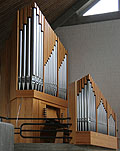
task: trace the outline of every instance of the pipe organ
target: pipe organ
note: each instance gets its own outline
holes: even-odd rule
[[[18,73],[18,90],[35,90],[43,92],[43,91],[48,94],[59,97],[66,100],[67,96],[67,52],[63,46],[59,41],[53,30],[51,28],[47,21],[45,20],[43,15],[39,9],[39,8],[35,3],[32,5],[24,8],[19,11],[19,52]],[[59,60],[61,61],[58,67],[58,61]],[[58,47],[58,43],[60,43],[60,47]],[[58,53],[58,49],[60,49],[60,53]],[[58,54],[60,55],[60,60],[59,58]],[[43,86],[43,82],[44,84],[44,89]],[[58,85],[59,82],[59,87]]]
[[[52,29],[44,16],[35,2],[17,11],[17,15],[13,29],[11,35],[7,41],[4,49],[0,56],[2,63],[0,67],[1,79],[0,84],[2,88],[0,95],[1,100],[5,100],[3,101],[0,107],[1,116],[6,116],[14,118],[67,118],[68,100],[68,53],[67,51],[55,33]],[[77,144],[88,145],[92,145],[115,149],[117,149],[117,120],[116,115],[111,107],[89,74],[81,79],[74,82],[69,86],[69,115],[71,119],[70,128],[72,130],[70,143]],[[32,143],[47,142],[44,140],[28,139],[24,139],[19,136],[15,136],[15,143]],[[45,130],[49,128],[42,125],[35,126],[34,124],[28,128],[30,129],[39,130]],[[17,121],[9,121],[16,127],[20,127],[20,125],[26,121]],[[42,136],[41,131],[39,135],[32,132],[33,136]],[[28,121],[34,123],[34,120]],[[41,121],[42,124],[46,121]],[[26,135],[29,136],[29,131]],[[25,129],[29,127],[26,125]],[[25,132],[23,136],[26,136]],[[62,121],[65,125],[64,121]]]
[[[32,8],[29,6],[25,8],[20,10],[20,14],[19,31],[19,55],[18,74],[18,88],[19,90],[23,90],[27,89],[27,90],[31,89],[34,90],[42,91],[43,87],[43,37],[44,17],[40,10],[39,10],[38,6],[35,6]]]
[[[106,99],[105,99],[103,95],[94,81],[90,75],[87,75],[81,79],[74,82],[69,86],[69,111],[71,119],[72,127],[71,126],[72,131],[72,135],[71,133],[72,138],[71,143],[78,144],[83,144],[92,145],[116,149],[117,147],[117,122],[116,115]],[[104,143],[101,141],[103,139]]]
[[[17,118],[67,118],[68,98],[68,53],[61,42],[60,42],[59,38],[52,29],[42,12],[40,10],[36,3],[32,2],[32,3],[17,11],[16,19],[13,26],[13,29],[8,40],[7,41],[4,49],[3,62],[0,68],[3,72],[2,77],[3,80],[1,84],[2,85],[6,84],[1,93],[6,97],[3,98],[4,102],[1,108],[3,112],[2,112],[1,116],[5,116]],[[40,142],[45,142],[45,140],[25,139],[15,136],[15,142],[18,143],[27,142],[25,143]],[[15,127],[19,126],[26,121],[11,121],[15,126]],[[39,126],[39,129],[45,129],[45,126]],[[32,129],[37,129],[37,126],[32,126]],[[5,79],[3,75],[7,75]],[[44,115],[44,111],[46,111],[46,115]],[[33,131],[33,136],[36,135]],[[7,64],[5,63],[7,59]],[[8,95],[6,96],[6,91]],[[30,122],[35,122],[31,120]],[[6,66],[3,65],[6,64]]]

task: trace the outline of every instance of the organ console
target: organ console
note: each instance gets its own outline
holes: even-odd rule
[[[71,143],[78,144],[83,144],[99,146],[104,147],[112,148],[116,149],[117,147],[117,122],[116,115],[113,110],[110,106],[107,100],[106,100],[96,84],[90,75],[87,75],[81,79],[74,82],[70,85],[69,90],[69,109],[71,120],[72,125],[71,130],[72,128],[72,135],[71,133],[72,138]]]

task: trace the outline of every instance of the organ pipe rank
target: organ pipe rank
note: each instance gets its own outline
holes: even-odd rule
[[[18,72],[18,90],[35,90],[47,93],[48,94],[55,96],[57,96],[66,100],[67,98],[67,52],[64,47],[60,42],[56,35],[46,20],[36,3],[34,3],[24,8],[19,11],[19,51]]]

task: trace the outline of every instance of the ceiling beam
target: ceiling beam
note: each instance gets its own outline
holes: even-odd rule
[[[63,14],[56,20],[51,24],[52,28],[55,29],[58,27],[62,26],[65,22],[77,12],[80,13],[81,10],[83,10],[93,3],[94,2],[99,0],[76,0],[78,1],[74,4],[73,5],[72,7],[71,7]]]
[[[77,15],[81,16],[91,8],[97,3],[101,0],[89,0],[86,4],[77,11],[76,12]]]

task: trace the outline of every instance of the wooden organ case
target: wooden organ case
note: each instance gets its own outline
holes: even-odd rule
[[[10,36],[5,45],[5,47],[1,53],[1,64],[0,71],[1,75],[0,79],[1,91],[1,115],[10,117],[15,118],[26,118],[30,117],[37,118],[56,118],[67,117],[68,99],[68,53],[53,30],[40,10],[36,3],[33,3],[17,11],[17,15],[16,20],[14,24],[12,32]],[[28,143],[33,142],[44,142],[44,141],[32,139],[24,139],[19,136],[15,136],[15,143],[26,142]],[[22,123],[16,120],[17,121],[9,121],[17,127]],[[39,129],[43,128],[43,126],[40,126]]]
[[[107,100],[106,100],[96,84],[90,75],[88,75],[78,80],[69,85],[69,112],[71,119],[72,126],[71,127],[72,131],[71,135],[72,139],[70,143],[80,145],[90,145],[108,148],[115,149],[119,148],[118,147],[117,136],[117,118],[115,113],[109,104]]]

